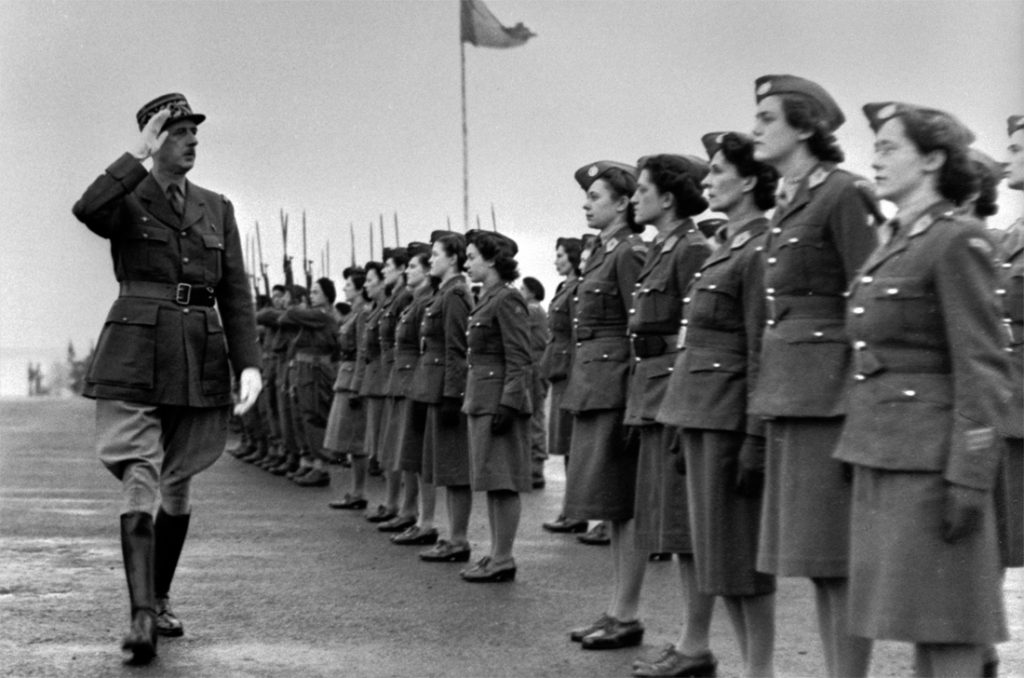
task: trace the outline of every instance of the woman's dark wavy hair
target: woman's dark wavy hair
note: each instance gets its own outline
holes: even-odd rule
[[[768,210],[775,206],[775,194],[779,176],[777,171],[769,165],[754,159],[754,147],[753,140],[735,133],[729,132],[724,136],[720,145],[720,150],[723,156],[730,164],[734,166],[741,177],[755,177],[756,183],[752,197],[757,208],[761,210]]]
[[[787,124],[799,130],[812,132],[812,136],[807,139],[808,150],[821,161],[839,163],[845,159],[845,155],[838,143],[828,121],[828,117],[823,106],[814,99],[800,94],[788,93],[780,95],[782,107]]]
[[[343,278],[350,280],[357,291],[362,291],[365,285],[366,274],[365,270],[356,266],[352,266],[345,269],[343,273]]]
[[[513,251],[508,242],[495,234],[488,232],[481,232],[475,236],[472,243],[477,249],[484,260],[492,262],[497,273],[502,281],[509,282],[515,280],[519,277],[518,264],[512,253]]]
[[[556,240],[556,250],[561,247],[565,253],[567,258],[571,265],[576,276],[581,275],[581,254],[583,249],[581,240],[577,238],[563,237]]]
[[[365,288],[365,281],[371,270],[376,273],[378,280],[383,280],[383,263],[376,261],[370,261],[365,264],[363,276],[364,282],[364,286],[361,290],[365,301],[370,301],[370,298]]]
[[[702,179],[691,174],[689,165],[670,155],[653,155],[642,158],[638,166],[638,172],[646,170],[650,179],[660,193],[671,193],[675,198],[675,212],[678,217],[687,218],[704,212],[708,206],[708,202],[703,196],[703,191],[700,185]]]
[[[638,233],[643,232],[644,226],[637,224],[635,220],[635,214],[633,206],[629,200],[636,190],[637,184],[636,177],[624,170],[617,167],[611,167],[602,174],[598,179],[607,185],[615,199],[625,197],[628,203],[625,217],[628,225],[631,230]]]
[[[411,258],[414,260],[426,271],[426,276],[429,281],[432,288],[436,291],[439,287],[440,279],[430,274],[430,263],[431,253],[427,251],[417,253]]]
[[[998,213],[998,186],[1002,178],[1002,174],[996,174],[1002,169],[991,166],[988,162],[977,157],[972,157],[971,162],[972,167],[977,177],[978,183],[977,192],[974,197],[973,214],[977,217],[983,219]]]
[[[929,109],[915,109],[901,113],[898,117],[902,120],[905,135],[922,155],[940,150],[946,157],[937,179],[937,189],[941,195],[955,204],[959,204],[978,192],[980,182],[970,159],[969,146],[974,140],[974,134],[955,118],[945,112]]]
[[[457,270],[462,271],[466,262],[466,245],[465,238],[455,233],[442,236],[434,242],[440,245],[446,256],[451,257],[455,257],[457,261]]]

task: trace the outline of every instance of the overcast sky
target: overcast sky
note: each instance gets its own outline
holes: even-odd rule
[[[0,393],[23,390],[25,350],[38,351],[44,364],[73,340],[82,352],[97,335],[116,291],[107,244],[73,219],[69,209],[79,195],[137,136],[134,114],[141,104],[162,93],[180,91],[205,115],[192,181],[230,197],[243,233],[259,221],[273,283],[281,278],[279,208],[291,213],[289,250],[298,251],[300,210],[307,210],[310,255],[319,273],[320,252],[329,238],[334,278],[349,259],[348,223],[357,224],[357,259],[369,257],[368,224],[385,214],[387,244],[394,244],[392,215],[397,210],[403,240],[424,239],[430,229],[462,224],[462,165],[458,4],[457,0],[297,2],[0,1],[0,161],[2,168],[0,275],[5,293],[0,318],[0,361],[18,361],[12,385],[9,368],[0,373]],[[753,80],[765,73],[793,73],[820,81],[836,98],[849,119],[839,133],[851,170],[868,175],[872,137],[859,108],[865,102],[898,99],[953,111],[978,134],[978,146],[998,159],[1005,157],[1007,115],[1024,111],[1024,3],[1017,0],[975,2],[728,0],[491,0],[487,5],[506,26],[522,21],[538,35],[524,46],[506,50],[466,47],[470,159],[470,211],[488,224],[493,203],[500,229],[520,241],[522,272],[554,285],[551,250],[556,236],[580,234],[585,228],[573,170],[597,158],[630,161],[651,152],[700,152],[699,135],[721,129],[749,130],[754,115]],[[1023,212],[1021,194],[1005,192],[995,224],[1004,225]]]

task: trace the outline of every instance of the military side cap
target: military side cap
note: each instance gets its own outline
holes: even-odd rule
[[[474,243],[477,238],[482,234],[488,232],[478,229],[469,229],[465,234],[465,239],[467,244]]]
[[[721,226],[725,224],[728,220],[720,218],[708,218],[697,223],[697,227],[706,238],[712,238]]]
[[[361,267],[356,265],[347,267],[343,271],[343,278],[348,278],[354,275],[365,275],[365,270]]]
[[[404,248],[398,247],[391,248],[387,247],[384,247],[382,253],[382,260],[385,261],[390,258],[398,257],[409,256],[408,252]]]
[[[742,142],[751,142],[750,137],[739,132],[731,131],[726,132],[713,132],[704,134],[701,138],[702,143],[708,155],[709,161],[718,152],[727,137],[734,137]]]
[[[431,232],[430,240],[431,244],[444,237],[454,237],[464,249],[467,243],[465,234],[447,230],[436,230]]]
[[[1012,136],[1016,132],[1024,129],[1024,115],[1012,115],[1007,119],[1008,136]]]
[[[755,95],[758,103],[767,97],[784,94],[795,94],[805,96],[815,101],[822,106],[825,112],[829,131],[833,132],[845,122],[845,116],[836,102],[828,92],[818,84],[810,80],[792,75],[782,74],[780,75],[765,75],[755,79]]]
[[[575,237],[559,237],[556,241],[556,247],[564,247],[568,245],[571,246],[582,247],[582,243],[580,239]]]
[[[635,179],[637,172],[635,167],[619,162],[603,160],[588,164],[578,169],[574,174],[575,179],[585,191],[597,180],[611,170],[616,169],[626,172]]]
[[[410,258],[423,254],[430,254],[431,250],[431,244],[417,241],[413,241],[408,244],[406,248],[406,252]]]
[[[171,124],[183,120],[191,120],[197,124],[202,123],[206,118],[205,114],[194,113],[184,95],[177,93],[169,93],[156,98],[143,106],[136,115],[140,132],[152,117],[164,109],[170,109],[171,113],[161,131]]]
[[[954,116],[944,111],[901,102],[875,102],[866,104],[862,108],[872,130],[877,133],[885,123],[896,117],[911,115],[921,118],[931,123],[938,123],[947,127],[959,137],[958,141],[968,145],[975,140],[974,133]]]
[[[512,238],[500,233],[491,233],[496,237],[503,248],[509,250],[511,256],[515,257],[518,253],[518,245]]]

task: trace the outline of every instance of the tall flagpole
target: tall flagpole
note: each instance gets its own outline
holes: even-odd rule
[[[468,134],[466,100],[466,74],[465,51],[465,42],[460,36],[461,78],[461,94],[463,157],[463,193],[464,221],[464,232],[468,230],[469,217],[468,216]]]

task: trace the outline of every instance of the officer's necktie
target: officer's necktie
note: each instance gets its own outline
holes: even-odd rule
[[[776,209],[780,210],[784,210],[788,204],[790,198],[788,188],[788,182],[783,178],[778,181],[778,182],[775,194]]]
[[[184,197],[179,186],[172,184],[167,187],[167,195],[171,205],[175,212],[179,217],[183,215],[184,203]]]

